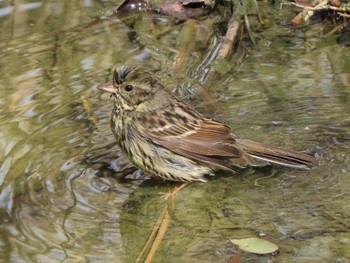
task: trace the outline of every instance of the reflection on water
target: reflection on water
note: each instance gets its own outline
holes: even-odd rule
[[[263,234],[280,245],[281,251],[277,259],[286,262],[345,262],[350,256],[348,248],[350,241],[347,219],[350,215],[348,191],[349,186],[350,118],[350,96],[348,68],[350,51],[330,41],[326,44],[316,37],[308,39],[280,26],[265,31],[261,37],[271,42],[270,46],[257,45],[239,70],[217,77],[208,77],[208,57],[216,51],[218,38],[208,25],[200,21],[173,26],[171,19],[162,18],[164,25],[148,14],[141,18],[150,23],[140,23],[134,30],[117,20],[89,24],[97,17],[112,8],[114,4],[101,1],[47,1],[43,2],[15,1],[1,1],[0,6],[0,227],[0,258],[5,261],[85,262],[134,261],[139,253],[164,207],[169,204],[170,225],[155,256],[155,262],[189,262],[211,262],[228,258],[238,251],[228,242],[230,238]],[[250,175],[221,175],[204,184],[191,184],[178,193],[174,201],[166,201],[158,193],[170,191],[174,186],[155,182],[122,179],[123,172],[132,167],[118,151],[109,128],[110,99],[95,89],[96,85],[106,80],[113,65],[131,60],[152,67],[166,84],[185,97],[198,97],[190,86],[197,80],[217,99],[222,111],[207,106],[205,100],[199,99],[194,102],[199,110],[225,122],[241,137],[316,152],[320,159],[321,167],[310,172],[262,170]],[[183,37],[176,37],[185,31],[198,36],[198,43],[189,53],[182,45]],[[90,104],[97,123],[93,122],[83,101],[83,95]],[[185,57],[181,69],[176,68],[177,79],[173,77],[175,60]],[[266,262],[266,258],[242,254],[242,259]],[[128,176],[137,179],[143,178],[137,171]]]

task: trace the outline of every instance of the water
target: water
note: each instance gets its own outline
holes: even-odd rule
[[[116,19],[97,23],[92,22],[114,8],[113,3],[100,1],[47,1],[43,2],[15,1],[1,1],[0,7],[0,257],[3,262],[135,262],[162,211],[167,207],[170,223],[154,257],[154,262],[208,262],[227,260],[238,253],[242,261],[266,262],[273,256],[261,257],[240,252],[230,244],[229,239],[263,234],[280,246],[280,253],[273,258],[279,262],[348,262],[350,258],[349,211],[350,96],[349,81],[350,49],[337,44],[335,36],[322,40],[317,25],[306,31],[282,26],[287,18],[278,18],[280,22],[259,33],[260,39],[255,47],[249,47],[249,57],[222,76],[208,76],[208,60],[216,51],[217,35],[211,28],[216,19],[174,25],[172,19],[145,14],[134,30]],[[161,193],[169,192],[178,185],[144,181],[139,172],[127,172],[131,166],[120,153],[114,142],[109,126],[109,115],[112,105],[108,95],[99,93],[95,87],[110,78],[111,66],[132,61],[153,69],[164,83],[204,113],[226,123],[241,137],[287,147],[315,152],[320,159],[320,167],[309,172],[261,170],[251,174],[239,174],[234,176],[220,172],[207,183],[189,184],[172,199],[165,200]],[[190,51],[186,50],[187,34],[196,40]],[[198,83],[208,91],[209,99],[198,87]],[[122,179],[124,173],[133,179]],[[231,64],[237,65],[233,57]]]

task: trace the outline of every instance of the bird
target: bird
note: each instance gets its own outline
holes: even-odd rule
[[[206,117],[188,104],[177,97],[158,80],[154,74],[141,67],[133,65],[128,65],[113,68],[113,81],[98,85],[98,89],[108,93],[113,99],[114,106],[111,113],[110,121],[111,129],[121,150],[136,167],[156,178],[168,181],[191,182],[206,182],[209,176],[214,175],[217,170],[227,170],[235,173],[247,167],[259,167],[274,164],[284,167],[301,170],[310,170],[317,165],[317,160],[313,155],[284,148],[260,143],[241,138],[233,134],[230,127],[216,120]]]

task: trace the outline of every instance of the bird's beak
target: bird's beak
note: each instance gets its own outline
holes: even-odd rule
[[[113,94],[116,94],[117,93],[117,89],[114,87],[113,82],[106,82],[108,83],[104,83],[97,86],[97,89]]]

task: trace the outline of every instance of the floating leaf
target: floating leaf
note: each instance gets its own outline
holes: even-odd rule
[[[243,250],[247,252],[259,254],[271,254],[276,252],[280,249],[279,248],[276,244],[270,241],[263,239],[255,237],[251,237],[247,238],[237,239],[232,239],[230,240],[233,244],[238,246],[241,250]]]

